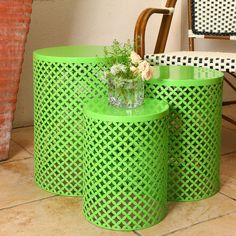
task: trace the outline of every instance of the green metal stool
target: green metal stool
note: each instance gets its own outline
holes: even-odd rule
[[[83,193],[84,199],[84,203],[83,212],[88,221],[98,226],[109,229],[118,230],[135,230],[149,227],[161,221],[167,213],[166,205],[167,199],[167,166],[168,138],[167,122],[168,104],[154,99],[147,99],[141,107],[131,110],[127,110],[113,107],[108,105],[107,98],[102,100],[92,100],[85,105],[84,111],[85,115],[84,128],[84,189]]]
[[[107,86],[100,79],[105,67],[105,61],[103,57],[103,47],[95,46],[67,46],[65,47],[60,47],[41,49],[34,52],[34,127],[35,149],[34,153],[35,161],[35,180],[39,187],[50,192],[67,196],[77,196],[82,195],[82,133],[81,129],[82,123],[82,111],[84,102],[96,96],[102,96],[107,93]]]
[[[200,68],[179,66],[161,66],[155,68],[155,73],[154,78],[145,84],[145,89],[147,97],[165,100],[170,104],[170,120],[169,129],[170,133],[168,169],[169,176],[168,185],[168,200],[175,201],[190,201],[204,199],[213,195],[219,191],[219,176],[220,150],[221,118],[222,96],[223,73],[217,71],[204,68]]]

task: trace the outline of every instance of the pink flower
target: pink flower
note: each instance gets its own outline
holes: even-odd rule
[[[147,61],[143,61],[139,64],[138,68],[140,72],[147,71],[145,70],[149,70],[150,66],[148,62]]]
[[[143,61],[139,64],[138,68],[142,75],[142,79],[144,80],[148,80],[151,79],[152,75],[153,77],[153,72],[152,68],[151,68],[149,63],[147,61]]]
[[[152,68],[149,67],[148,69],[143,71],[142,74],[142,79],[145,80],[150,80],[153,76],[154,72],[153,72]]]

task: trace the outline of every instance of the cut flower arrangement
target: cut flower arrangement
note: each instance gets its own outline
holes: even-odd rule
[[[108,92],[109,100],[110,104],[115,106],[127,108],[134,108],[142,105],[144,98],[144,80],[149,80],[153,75],[153,71],[148,62],[144,60],[142,60],[140,56],[134,52],[133,46],[130,41],[124,44],[123,45],[116,40],[115,39],[111,47],[105,47],[104,52],[107,60],[107,64],[109,69],[105,75],[108,81]]]

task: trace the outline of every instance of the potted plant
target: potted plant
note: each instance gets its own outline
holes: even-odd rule
[[[144,98],[144,80],[148,80],[152,77],[153,73],[149,63],[146,61],[141,59],[139,55],[134,52],[134,48],[130,41],[124,44],[123,45],[116,40],[115,39],[111,47],[105,47],[104,53],[107,59],[108,70],[105,76],[108,81],[108,95],[110,104],[114,106],[128,108],[134,108],[142,105]]]
[[[0,161],[8,158],[9,145],[10,141],[13,117],[16,106],[17,95],[22,67],[24,53],[26,40],[29,29],[30,20],[32,9],[32,0],[1,0],[0,3]]]

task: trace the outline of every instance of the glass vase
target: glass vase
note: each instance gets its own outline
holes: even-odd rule
[[[139,77],[138,77],[134,79],[128,79],[117,77],[110,77],[112,78],[108,78],[108,91],[109,103],[114,106],[124,108],[135,108],[143,104],[144,98],[144,81]]]

